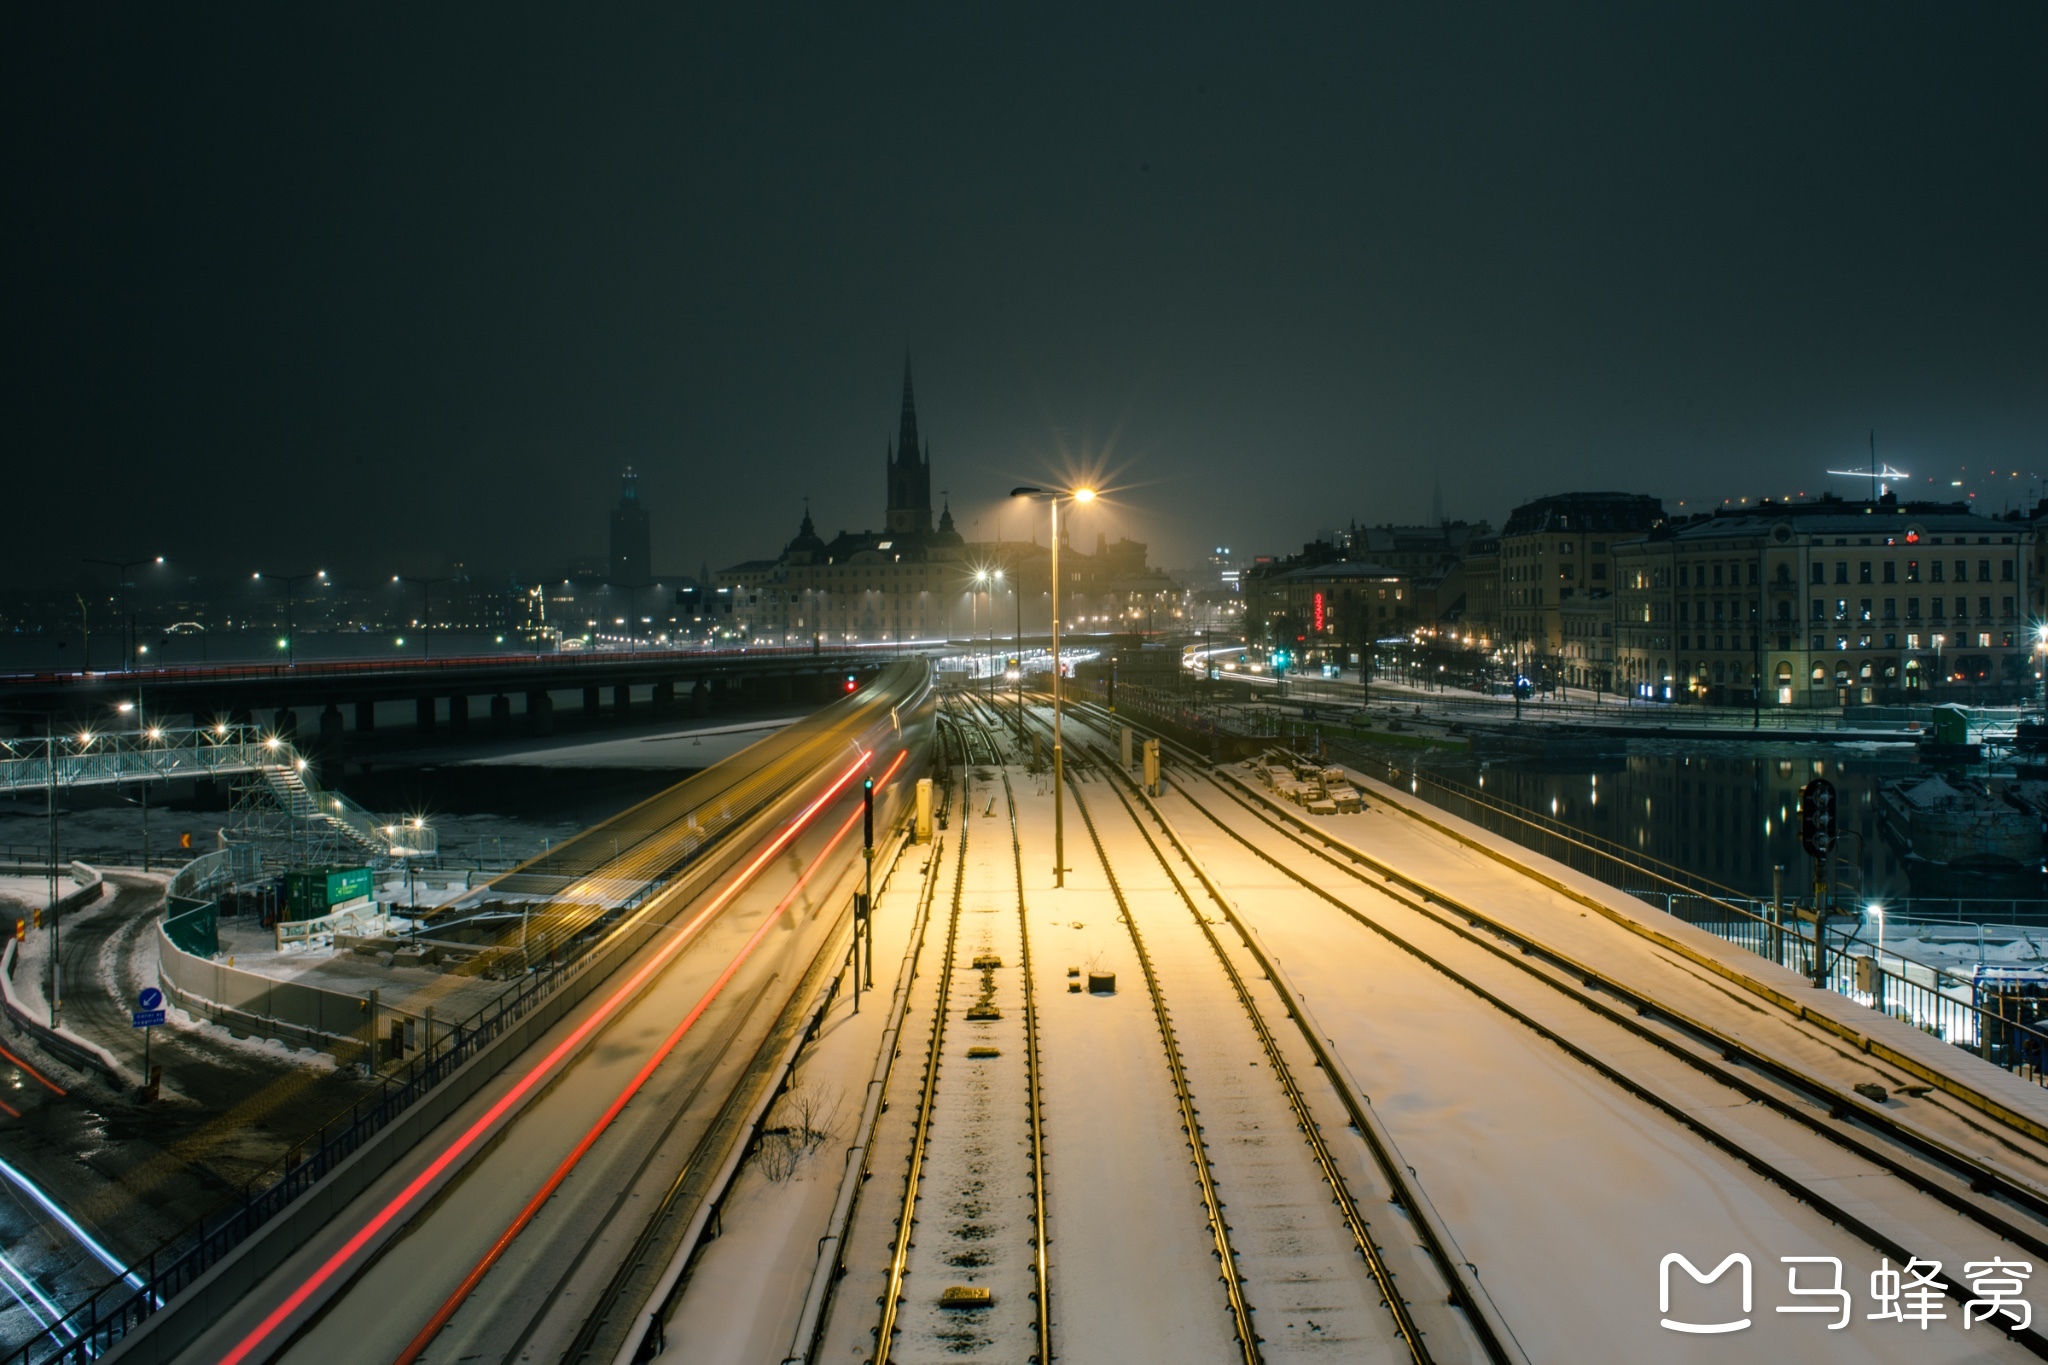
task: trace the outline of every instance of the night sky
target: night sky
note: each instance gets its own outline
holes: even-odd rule
[[[2048,459],[2048,15],[2040,4],[1730,6],[950,6],[931,10],[677,6],[14,6],[0,14],[0,108],[5,114],[5,580],[74,575],[79,554],[166,554],[194,572],[323,567],[365,575],[446,565],[542,572],[599,551],[619,468],[640,467],[663,571],[775,553],[812,497],[821,532],[879,526],[905,346],[914,352],[920,415],[963,532],[994,535],[1000,494],[1017,482],[1101,469],[1124,491],[1080,535],[1132,533],[1177,567],[1214,545],[1285,552],[1328,525],[1426,518],[1438,480],[1447,515],[1499,519],[1521,498],[1586,486],[1654,492],[1672,503],[1865,487],[1822,471],[1866,460],[1868,434],[1930,494],[1961,478],[1991,511],[2032,500]]]

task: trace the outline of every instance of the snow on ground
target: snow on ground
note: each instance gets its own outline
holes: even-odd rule
[[[1843,1089],[1868,1081],[1895,1091],[1915,1078],[1844,1043],[1662,946],[1390,808],[1398,803],[1531,867],[1637,923],[1845,1025],[1968,1084],[2038,1122],[2048,1123],[2048,1091],[1900,1021],[1887,1018],[1840,995],[1814,989],[1798,975],[1613,889],[1370,779],[1361,779],[1371,808],[1365,814],[1308,818],[1373,855],[1622,982]],[[1971,1151],[1986,1147],[1975,1112],[1937,1092],[1920,1101],[1891,1100],[1895,1114]],[[2048,1162],[2037,1152],[2020,1167],[2048,1185]],[[1204,802],[1230,818],[1220,794]],[[2011,1155],[2002,1148],[1988,1154],[2004,1162]]]
[[[1964,1336],[1953,1314],[1947,1332],[1905,1335],[1862,1320],[1839,1335],[1767,1310],[1786,1299],[1780,1255],[1839,1257],[1859,1303],[1878,1253],[1674,1121],[1658,1113],[1425,965],[1340,915],[1209,826],[1183,799],[1170,794],[1162,804],[1204,863],[1259,931],[1372,1101],[1529,1358],[1658,1359],[1954,1360],[2004,1358],[2008,1344]],[[1738,1348],[1716,1338],[1690,1338],[1661,1329],[1656,1295],[1659,1261],[1673,1251],[1708,1269],[1736,1251],[1756,1264],[1759,1307]],[[1553,993],[1552,1015],[1563,1029],[1718,1124],[1745,1123],[1741,1099],[1684,1081],[1675,1065]],[[1763,1148],[1840,1197],[1885,1199],[1867,1171],[1781,1122],[1777,1148]],[[1430,946],[1494,986],[1515,970],[1440,932]],[[1958,1236],[1973,1259],[1998,1253],[2000,1242],[1920,1203],[1935,1242]],[[1710,1293],[1680,1286],[1673,1309],[1709,1313]],[[1380,898],[1388,919],[1420,937],[1417,917]],[[1517,1002],[1533,1008],[1546,989],[1530,982]]]
[[[1089,781],[1082,790],[1144,940],[1172,1018],[1188,1082],[1196,1098],[1219,1197],[1226,1206],[1244,1291],[1268,1362],[1406,1360],[1410,1357],[1340,1214],[1241,1003],[1211,945],[1108,783]],[[1458,1331],[1432,1300],[1413,1305],[1446,1356]],[[1260,1008],[1270,1028],[1286,1026],[1285,1005],[1267,988]],[[1100,865],[1089,848],[1075,863],[1077,880],[1100,879]],[[1327,1120],[1330,1133],[1342,1132],[1342,1111],[1332,1102]],[[1260,974],[1248,958],[1241,974],[1254,989]],[[1199,895],[1197,880],[1176,860],[1184,885]],[[1294,1075],[1317,1081],[1312,1056]],[[1223,922],[1215,932],[1228,943],[1236,934]],[[1204,898],[1197,903],[1212,918],[1216,908]],[[1419,1264],[1409,1274],[1430,1274]]]
[[[1231,1320],[1163,1048],[1135,953],[1076,813],[1069,807],[1066,820],[1067,887],[1053,888],[1051,778],[1012,771],[1020,799],[1020,827],[1040,1008],[1047,1143],[1052,1303],[1056,1356],[1072,1365],[1113,1365],[1117,1362],[1226,1362],[1236,1358]],[[1117,991],[1112,996],[1068,991],[1069,967],[1115,972]],[[1007,855],[1007,822],[977,819],[977,830],[999,835]]]
[[[700,769],[714,764],[804,717],[800,714],[631,737],[523,749],[467,761],[477,766],[527,766],[591,768],[655,768]]]
[[[418,1013],[431,1006],[438,1020],[451,1022],[468,1017],[508,988],[506,983],[470,976],[455,976],[427,967],[382,966],[378,958],[330,948],[290,945],[279,951],[273,930],[260,928],[253,917],[223,917],[219,922],[222,959],[237,968],[359,997],[376,988],[381,1006]],[[402,938],[404,921],[400,920],[393,932]]]
[[[752,1365],[781,1359],[789,1347],[816,1264],[819,1239],[828,1223],[844,1169],[844,1154],[861,1140],[858,1123],[894,987],[889,974],[901,966],[922,888],[927,847],[907,850],[877,904],[874,921],[876,991],[863,993],[857,1013],[851,992],[841,991],[818,1035],[801,1056],[787,1096],[769,1116],[769,1127],[797,1125],[799,1116],[792,1098],[814,1100],[825,1117],[810,1126],[829,1129],[829,1137],[808,1148],[766,1147],[742,1167],[723,1203],[719,1235],[704,1246],[667,1330],[668,1350],[659,1359],[719,1365]],[[942,941],[927,933],[926,952]],[[884,1182],[872,1182],[878,1196]],[[786,1168],[775,1163],[793,1156]]]

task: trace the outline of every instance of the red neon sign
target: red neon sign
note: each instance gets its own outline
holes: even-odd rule
[[[1324,631],[1326,618],[1324,593],[1317,591],[1313,597],[1313,622],[1314,630],[1319,633]]]

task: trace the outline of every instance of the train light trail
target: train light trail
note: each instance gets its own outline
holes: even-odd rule
[[[607,1129],[712,1004],[829,857],[871,809],[865,804],[850,815],[703,995],[653,1053],[439,1309],[396,1360],[395,1365],[414,1365],[467,1299]],[[881,780],[885,784],[904,762],[906,755],[900,752]]]
[[[872,756],[865,751],[818,797],[793,819],[738,875],[643,964],[625,983],[446,1148],[222,1357],[220,1365],[238,1365],[264,1346],[285,1322],[343,1270],[384,1229],[409,1212],[422,1194],[479,1144],[519,1104],[605,1024],[777,855],[866,767]]]

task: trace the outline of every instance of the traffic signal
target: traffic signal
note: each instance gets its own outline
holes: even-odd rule
[[[1815,778],[1802,789],[1800,801],[1800,841],[1806,852],[1817,861],[1825,861],[1830,853],[1837,836],[1836,792],[1832,783],[1823,778]]]
[[[845,681],[844,689],[848,694],[857,690],[856,676],[852,674],[847,674]]]

